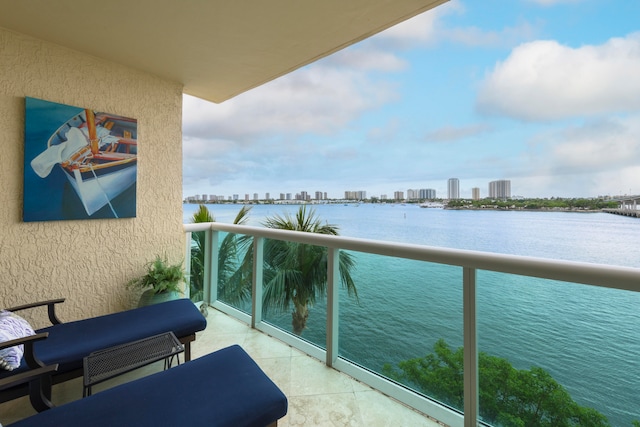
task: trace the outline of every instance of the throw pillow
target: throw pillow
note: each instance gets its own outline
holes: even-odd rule
[[[32,335],[36,333],[26,320],[14,313],[6,310],[0,310],[0,342],[3,342]],[[24,351],[23,345],[19,345],[8,348],[0,349],[0,368],[10,371],[19,367]]]

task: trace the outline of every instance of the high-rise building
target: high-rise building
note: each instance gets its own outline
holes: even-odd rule
[[[436,197],[436,190],[434,189],[420,189],[419,192],[419,199],[435,199]]]
[[[459,179],[457,178],[452,178],[448,179],[448,199],[458,199],[460,198],[459,191]]]
[[[320,191],[316,191],[315,194],[315,199],[318,200],[322,200],[323,198],[323,193]]]
[[[285,195],[284,193],[280,193],[280,198],[278,199],[282,200],[285,200]]]
[[[407,200],[413,200],[417,199],[419,194],[418,190],[410,189],[408,189],[407,192]]]
[[[401,201],[399,200],[404,200],[404,192],[402,191],[395,191],[394,194],[394,200]]]
[[[270,200],[270,193],[268,192],[266,193],[265,194],[265,200]]]
[[[345,191],[345,199],[348,200],[362,200],[366,199],[366,191]]]
[[[493,181],[489,183],[489,197],[493,199],[507,199],[511,198],[511,184],[510,180],[496,180],[498,181]]]
[[[473,187],[472,190],[472,200],[479,200],[480,198],[480,188],[478,187]]]

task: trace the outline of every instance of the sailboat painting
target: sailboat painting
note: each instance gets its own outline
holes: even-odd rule
[[[136,207],[137,156],[137,120],[113,114],[75,107],[32,98],[26,98],[25,137],[24,221],[109,218],[124,218],[135,217]]]

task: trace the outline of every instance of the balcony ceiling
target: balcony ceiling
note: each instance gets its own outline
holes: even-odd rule
[[[215,102],[224,101],[355,43],[447,1],[443,0],[330,0],[312,1],[290,0],[161,0],[115,0],[97,1],[75,0],[0,0],[0,27],[15,31],[153,74],[183,84],[185,93]]]

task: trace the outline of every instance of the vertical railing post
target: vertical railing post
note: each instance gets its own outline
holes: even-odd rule
[[[205,259],[203,283],[204,284],[203,295],[204,303],[211,304],[217,300],[218,262],[219,253],[218,242],[219,232],[215,230],[210,229],[205,232]]]
[[[338,291],[340,279],[339,274],[339,254],[340,250],[336,248],[328,248],[327,279],[327,316],[326,335],[326,364],[331,367],[337,359],[339,347],[339,296]]]
[[[477,427],[478,423],[479,400],[478,396],[478,363],[476,311],[476,269],[468,267],[463,267],[463,308],[464,338],[464,360],[463,364],[464,374],[464,427]]]
[[[254,329],[262,320],[263,283],[264,253],[264,238],[260,237],[253,237],[253,263],[252,286],[252,310],[251,325]]]
[[[187,282],[185,285],[184,292],[185,298],[190,298],[191,276],[191,255],[192,233],[190,232],[186,232],[186,244],[184,260],[185,260],[184,268],[185,272],[185,276],[187,277]]]

